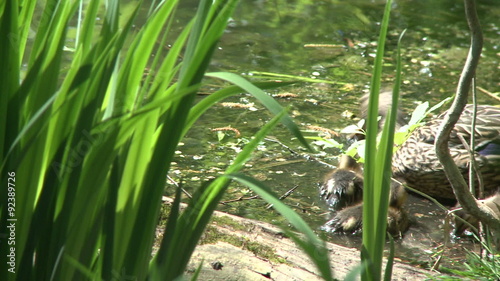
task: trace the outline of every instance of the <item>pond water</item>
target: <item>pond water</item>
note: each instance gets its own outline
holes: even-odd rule
[[[268,1],[241,1],[215,55],[209,70],[236,73],[255,81],[260,71],[305,77],[329,81],[318,83],[299,83],[269,91],[285,107],[290,107],[290,114],[306,136],[324,135],[311,125],[338,132],[345,127],[356,123],[360,96],[365,93],[369,86],[379,27],[385,1]],[[450,0],[437,1],[427,0],[417,1],[395,1],[392,12],[384,66],[384,84],[390,86],[394,77],[395,49],[399,34],[407,28],[403,43],[403,89],[402,106],[409,113],[421,101],[429,101],[432,105],[454,93],[470,41],[462,1]],[[339,235],[324,235],[318,227],[325,222],[328,214],[318,195],[318,185],[330,168],[320,162],[336,165],[340,149],[315,146],[316,152],[308,152],[280,125],[258,149],[243,172],[264,182],[280,196],[294,189],[283,201],[298,212],[320,235],[335,243],[352,247],[359,247],[359,238]],[[177,159],[169,175],[189,192],[222,172],[248,140],[273,116],[248,94],[243,93],[226,101],[239,104],[218,104],[200,118],[179,147]],[[415,222],[403,239],[397,242],[397,256],[402,260],[418,263],[428,268],[437,257],[432,255],[443,250],[443,220],[445,212],[423,199],[411,197],[407,206]],[[500,57],[500,8],[495,1],[479,1],[478,11],[485,38],[483,56],[477,74],[478,86],[492,92],[498,92],[500,87],[499,63]],[[241,216],[279,224],[286,224],[285,220],[262,200],[254,198],[252,192],[244,186],[232,183],[218,210]],[[463,258],[462,247],[475,248],[471,242],[455,241],[445,251],[445,264],[450,265]],[[181,1],[181,18],[188,19],[195,11],[196,1]],[[208,80],[199,99],[223,86],[220,82]],[[479,101],[488,104],[499,104],[495,100],[479,91]],[[170,181],[165,189],[168,196],[175,192]],[[346,145],[346,138],[341,135],[333,139]]]

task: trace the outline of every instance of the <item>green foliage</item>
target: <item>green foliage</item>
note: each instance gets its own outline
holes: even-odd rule
[[[413,110],[409,123],[399,128],[394,134],[394,145],[393,152],[395,152],[407,139],[414,130],[425,124],[424,119],[432,113],[446,104],[452,99],[449,97],[440,102],[429,109],[429,104],[427,101],[420,104]],[[356,158],[359,163],[364,163],[365,159],[365,154],[366,144],[365,140],[355,141],[350,147],[346,149],[344,153]],[[347,134],[366,134],[362,128],[366,121],[362,118],[357,124],[348,126],[342,130],[342,133]],[[377,139],[377,148],[380,142],[379,136]],[[342,145],[336,145],[337,148],[342,148]],[[376,119],[379,121],[380,117]]]
[[[418,105],[413,111],[409,122],[407,125],[403,126],[395,133],[394,144],[396,149],[402,144],[406,141],[410,134],[417,128],[424,124],[423,120],[430,114],[444,105],[448,103],[452,99],[450,96],[429,109],[429,105],[428,100]]]
[[[314,144],[323,148],[323,149],[332,148],[342,149],[344,145],[338,142],[332,138],[326,139],[322,137],[316,136],[310,136],[305,138],[315,141],[312,143]]]
[[[306,77],[294,75],[291,75],[275,73],[265,72],[254,71],[250,73],[255,77],[262,77],[267,78],[271,77],[275,79],[285,80],[285,81],[289,80],[306,82],[315,83],[323,83],[330,84],[343,85],[347,83],[336,81],[325,80],[319,79]]]
[[[377,148],[378,122],[378,100],[385,42],[389,20],[391,1],[389,0],[386,4],[379,37],[368,107],[364,175],[363,204],[363,231],[361,259],[366,265],[361,275],[362,280],[381,280],[383,252],[386,236],[387,214],[388,207],[392,166],[391,164],[394,133],[399,92],[400,74],[400,59],[397,60],[396,80],[394,86],[392,107],[388,114],[387,121],[383,129],[379,144]],[[385,280],[390,280],[391,269],[387,269],[389,276],[385,276]],[[387,266],[392,267],[390,261]]]
[[[485,247],[486,254],[485,256],[481,256],[476,253],[468,251],[467,256],[467,260],[464,264],[466,270],[461,270],[446,268],[441,268],[441,272],[450,273],[459,277],[451,276],[439,276],[431,279],[434,280],[464,280],[464,278],[468,278],[470,280],[500,280],[500,255],[493,250],[489,247]]]

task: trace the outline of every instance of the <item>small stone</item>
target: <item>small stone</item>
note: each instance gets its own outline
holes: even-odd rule
[[[223,266],[224,265],[220,262],[218,261],[214,261],[216,262],[213,262],[210,264],[214,270],[222,270]]]

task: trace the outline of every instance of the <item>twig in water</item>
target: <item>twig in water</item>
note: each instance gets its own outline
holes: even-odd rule
[[[297,156],[299,156],[307,160],[308,161],[313,161],[318,163],[331,169],[335,169],[337,167],[336,166],[329,164],[312,156],[307,154],[303,154],[295,151],[293,149],[279,141],[279,140],[272,138],[265,138],[265,140],[269,141],[274,142],[280,145],[289,151],[293,154]]]
[[[235,202],[247,200],[251,200],[260,198],[260,196],[259,195],[255,195],[253,196],[244,198],[243,196],[242,196],[238,198],[225,201],[222,201],[219,203],[224,204]]]
[[[498,101],[500,101],[500,97],[497,95],[481,87],[477,86],[477,89],[484,93],[490,97]]]
[[[180,184],[179,184],[173,179],[169,176],[167,174],[167,179],[177,187],[182,189],[181,190],[188,198],[192,199],[192,195],[183,188],[182,188]]]
[[[279,200],[282,200],[286,198],[292,194],[298,187],[298,185],[296,185],[289,190],[283,195],[279,197]],[[270,209],[273,205],[274,204],[268,204],[270,205],[266,206],[266,209]]]

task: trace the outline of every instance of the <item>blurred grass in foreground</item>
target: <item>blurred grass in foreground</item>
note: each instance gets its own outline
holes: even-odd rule
[[[193,106],[193,102],[213,52],[238,1],[201,1],[193,19],[176,38],[171,38],[170,30],[178,1],[165,1],[153,6],[145,24],[138,29],[133,25],[142,1],[127,16],[122,16],[121,1],[88,1],[83,9],[79,1],[48,0],[44,2],[20,1],[4,1],[0,6],[0,35],[4,43],[0,45],[0,84],[2,88],[0,98],[0,156],[2,182],[16,178],[10,193],[2,189],[1,211],[2,233],[8,233],[5,222],[15,218],[15,258],[9,270],[0,271],[0,280],[113,280],[117,279],[152,280],[173,280],[181,275],[213,211],[231,179],[245,182],[269,201],[288,218],[298,231],[306,232],[306,238],[295,239],[310,255],[322,253],[316,260],[324,279],[332,279],[323,242],[316,237],[299,216],[279,202],[265,187],[238,173],[257,143],[281,120],[307,148],[308,146],[298,129],[278,103],[261,90],[240,77],[229,73],[214,73],[209,75],[237,84],[220,90]],[[178,143],[200,115],[217,101],[243,90],[251,93],[277,116],[259,131],[227,170],[225,175],[200,188],[184,212],[178,212],[179,192],[167,224],[164,238],[156,256],[151,261],[151,252],[166,176]],[[78,19],[77,36],[74,46],[68,46],[67,30]],[[1,247],[0,261],[6,265],[12,251],[7,247]],[[260,87],[277,87],[280,83],[260,83]],[[167,52],[164,47],[168,39],[173,42]],[[33,13],[42,7],[42,13]]]

